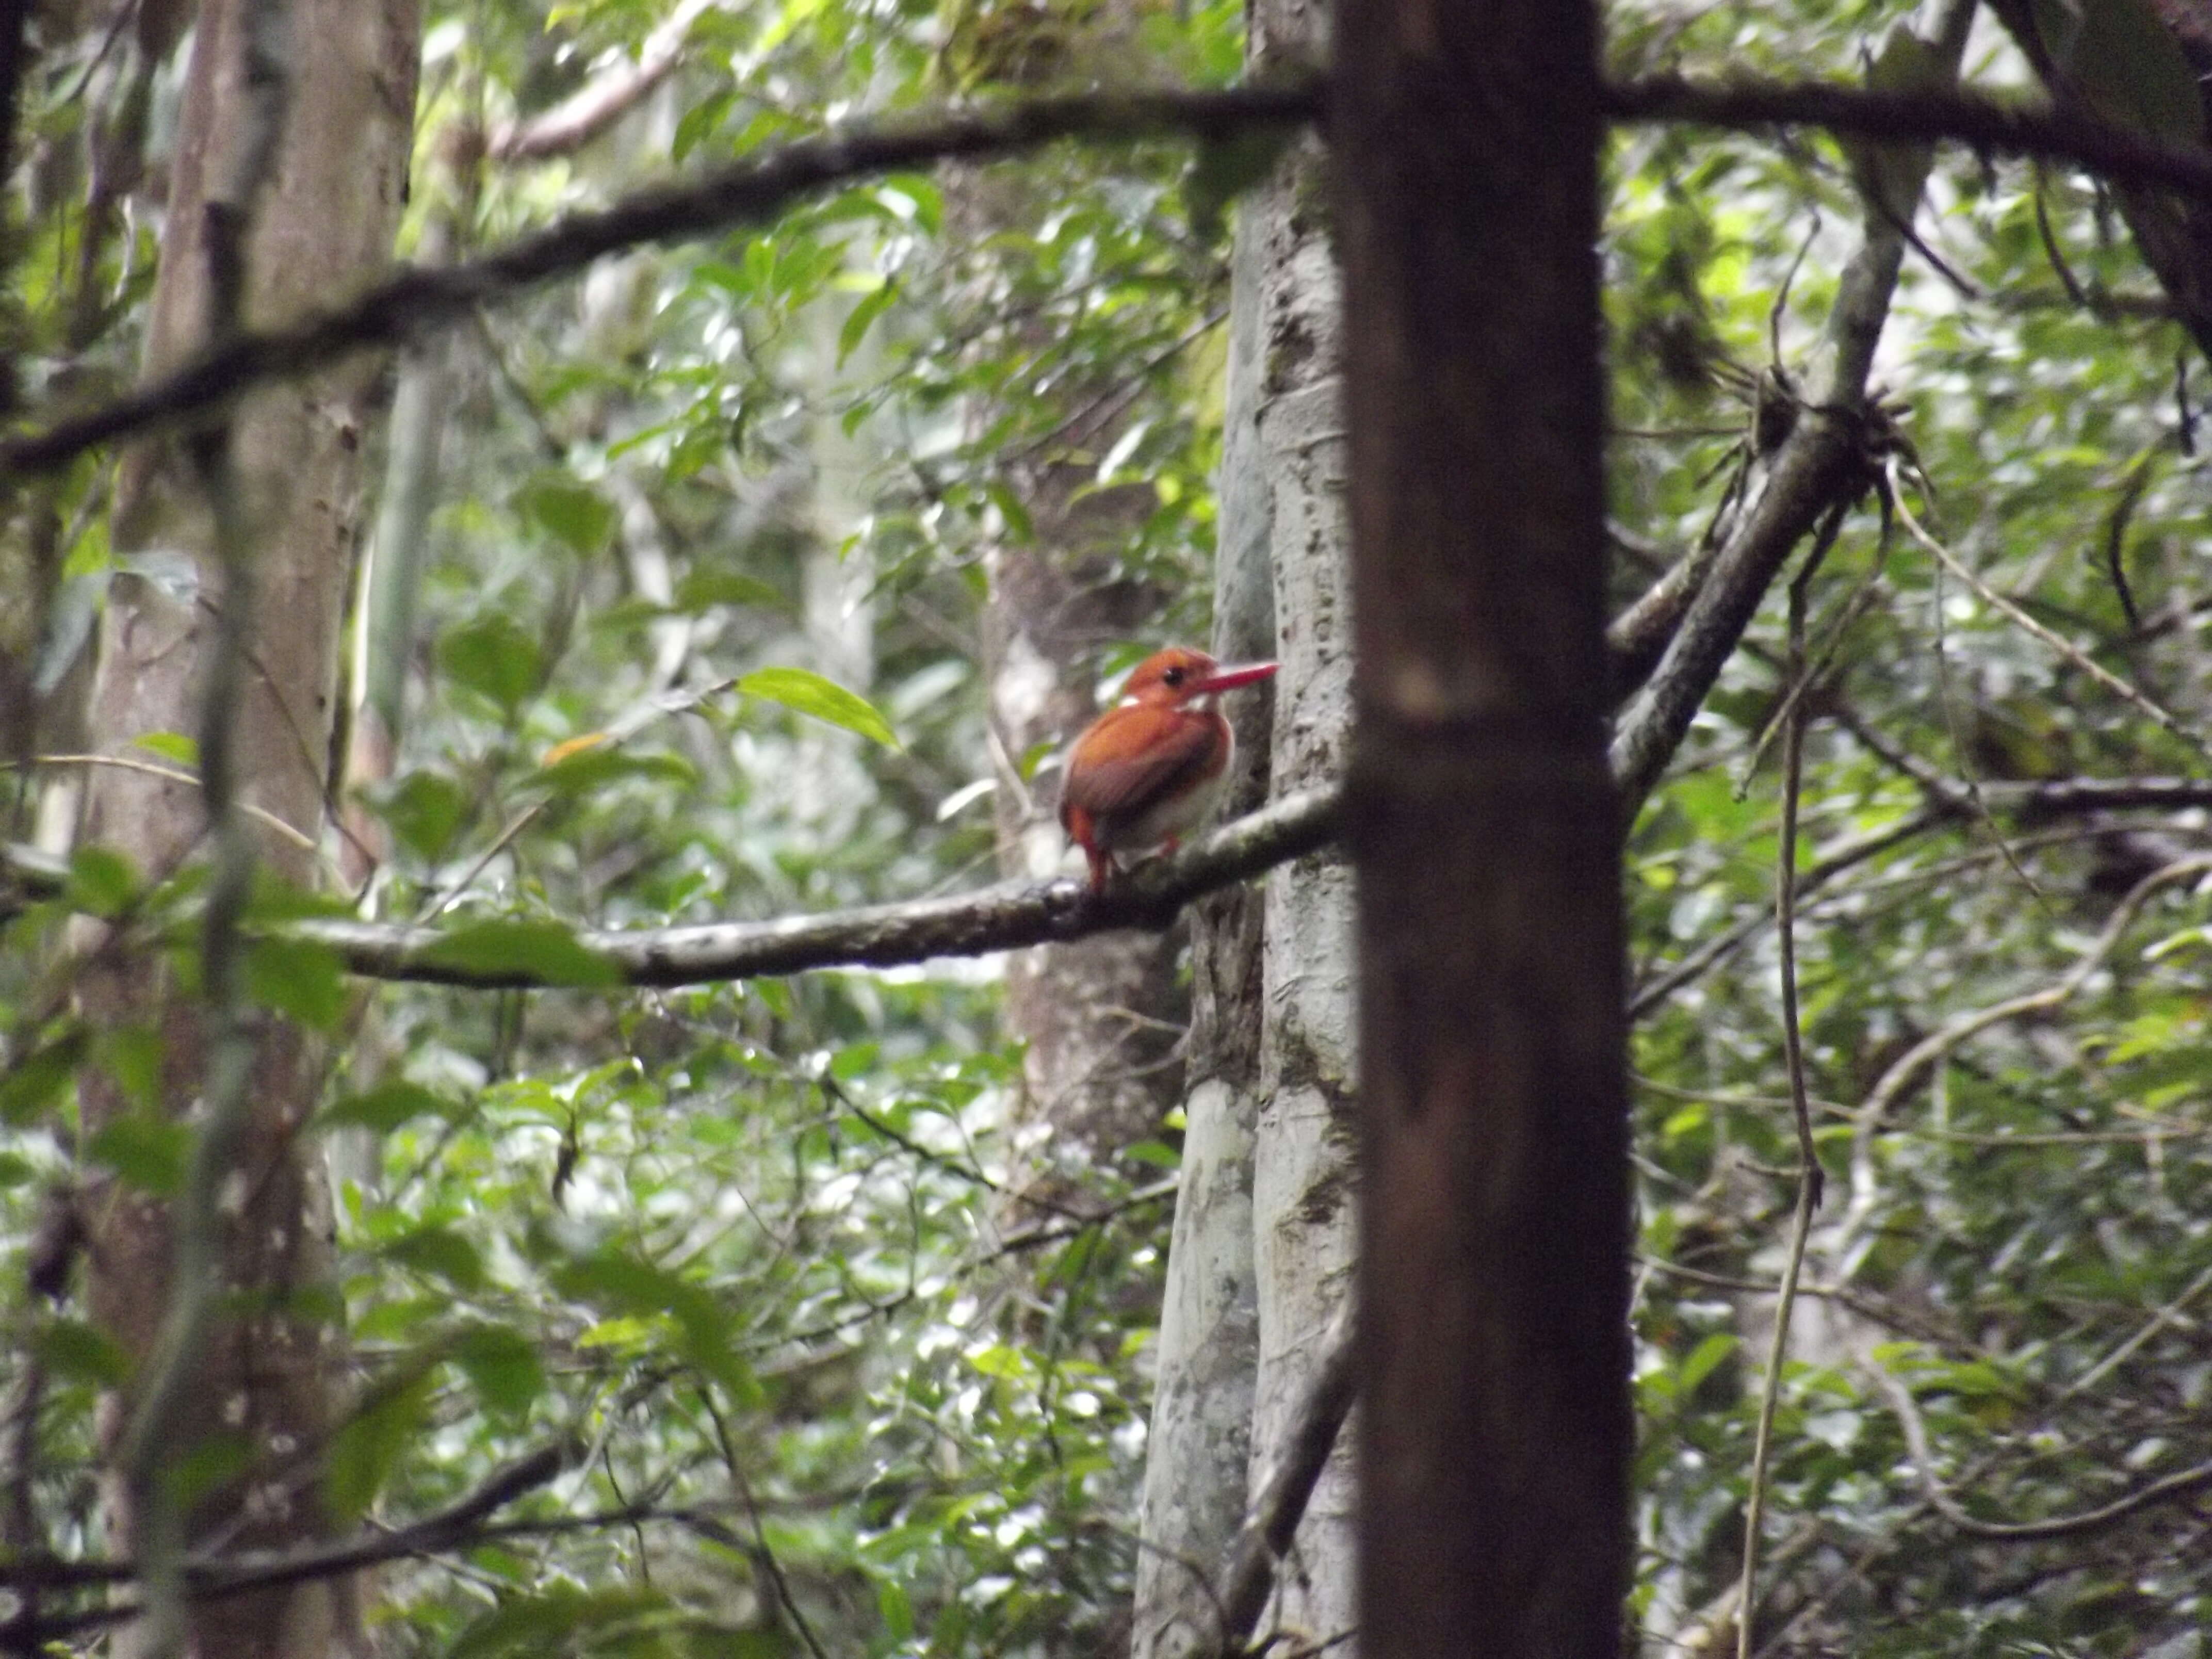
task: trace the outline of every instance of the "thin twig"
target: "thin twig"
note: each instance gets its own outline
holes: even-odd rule
[[[1895,488],[1895,472],[1892,472],[1897,515],[1909,533],[1948,571],[1973,591],[1981,599],[2106,689],[2124,699],[2165,730],[2207,758],[2212,760],[2212,746],[2172,713],[2129,682],[2100,665],[2081,647],[2042,623],[1961,562],[1915,518]]]
[[[1813,1216],[1820,1203],[1826,1179],[1814,1137],[1802,1048],[1796,954],[1796,846],[1802,788],[1806,712],[1802,702],[1793,701],[1784,719],[1782,822],[1777,866],[1776,915],[1781,965],[1784,1050],[1800,1163],[1788,1256],[1774,1313],[1774,1330],[1759,1402],[1747,1506],[1737,1621],[1737,1659],[1749,1659],[1757,1607],[1757,1571],[1764,1523],[1769,1458],[1794,1308]],[[1831,537],[1817,548],[1789,589],[1789,681],[1793,697],[1805,672],[1805,614],[1809,587]]]
[[[1931,583],[1930,611],[1937,694],[1960,784],[1962,797],[1975,820],[1984,831],[2014,878],[2019,881],[2048,917],[2053,915],[2048,898],[2020,859],[1988,807],[1978,775],[1962,733],[1950,676],[1943,570],[1939,567]],[[1895,516],[1897,492],[1893,471],[1883,496],[1885,511]]]
[[[1869,1374],[1898,1418],[1906,1441],[1909,1455],[1927,1504],[1948,1523],[1969,1537],[1993,1542],[2033,1542],[2102,1530],[2155,1504],[2193,1495],[2212,1487],[2212,1462],[2202,1462],[2092,1510],[2027,1522],[1993,1522],[1970,1515],[1937,1476],[1924,1421],[1908,1387],[1884,1367],[1872,1366]]]
[[[2080,952],[2071,968],[2056,983],[1955,1016],[1893,1060],[1854,1114],[1851,1155],[1851,1202],[1843,1231],[1848,1240],[1873,1212],[1876,1181],[1873,1158],[1872,1139],[1904,1092],[1957,1048],[1982,1031],[2010,1020],[2056,1009],[2075,996],[2112,955],[2148,899],[2166,885],[2212,872],[2212,854],[2177,860],[2147,875],[2123,898],[2095,939]],[[1839,1259],[1849,1253],[1840,1245],[1836,1253]]]
[[[2157,1310],[2147,1322],[2069,1383],[2059,1393],[2058,1401],[2062,1402],[2086,1392],[2148,1342],[2160,1330],[2176,1321],[2189,1304],[2212,1285],[2212,1266],[2200,1272],[2177,1296]]]
[[[200,775],[131,757],[62,753],[38,755],[27,763],[33,766],[65,766],[123,769],[198,790],[203,788]],[[320,852],[315,838],[252,802],[242,802],[238,809],[301,849],[313,854]],[[9,769],[11,763],[0,762],[0,770]]]
[[[828,1659],[824,1649],[799,1604],[781,1564],[769,1543],[762,1515],[755,1501],[724,1418],[706,1388],[700,1389],[697,1397],[711,1421],[729,1478],[748,1514],[754,1532],[753,1556],[767,1572],[775,1589],[777,1597],[813,1659]]]

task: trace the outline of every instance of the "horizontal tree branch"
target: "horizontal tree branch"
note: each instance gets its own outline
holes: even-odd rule
[[[1235,88],[1093,94],[900,117],[770,146],[692,181],[652,187],[602,210],[574,215],[477,259],[436,269],[404,268],[345,305],[276,330],[252,332],[110,403],[0,443],[0,478],[52,471],[94,446],[170,427],[230,400],[262,380],[307,374],[360,349],[395,345],[459,320],[471,310],[633,246],[690,239],[761,221],[806,196],[885,172],[1012,155],[1058,140],[1119,141],[1182,136],[1212,143],[1261,127],[1316,122],[1325,112],[1326,87],[1312,79]],[[2164,186],[2212,202],[2212,153],[2180,149],[2070,112],[2049,112],[1970,96],[1885,94],[1824,83],[1694,82],[1673,76],[1613,82],[1601,94],[1605,114],[1620,123],[1669,122],[1737,129],[1811,125],[1867,138],[1959,141],[1980,149],[2070,161],[2118,179]]]
[[[1164,927],[1188,902],[1328,845],[1337,834],[1338,794],[1328,787],[1290,795],[1215,830],[1178,857],[1140,867],[1109,893],[1093,897],[1078,879],[1000,884],[967,893],[763,921],[579,933],[580,941],[612,962],[626,984],[663,986],[780,975],[823,968],[906,965],[939,956],[975,955],[1127,927]],[[2212,808],[2212,780],[2148,777],[1983,784],[1984,806],[2032,822],[2116,811]],[[322,921],[293,924],[292,936],[313,938],[337,949],[351,970],[366,977],[490,987],[538,984],[527,975],[472,975],[431,959],[447,930],[416,926]],[[1938,794],[1923,816],[1846,843],[1808,874],[1814,884],[1925,830],[1973,815],[1961,786]],[[0,921],[30,902],[52,899],[66,890],[67,861],[21,845],[0,846]],[[1629,1010],[1633,1018],[1673,988],[1664,979],[1638,990]]]
[[[1784,83],[1744,79],[1702,82],[1677,76],[1655,76],[1607,83],[1600,94],[1604,113],[1615,123],[1688,125],[1735,131],[1808,125],[1861,138],[1903,142],[1954,142],[1979,151],[2071,162],[2116,181],[2169,187],[2181,194],[2212,202],[2212,150],[2174,147],[2133,130],[2088,118],[2075,111],[2002,101],[1966,93],[1891,93],[1820,82]]]
[[[769,146],[694,180],[645,189],[602,210],[576,214],[481,258],[437,268],[404,268],[344,305],[282,328],[246,334],[105,405],[0,444],[0,478],[52,471],[95,445],[168,427],[229,401],[263,380],[307,374],[363,349],[395,345],[463,319],[473,309],[631,247],[686,240],[763,221],[800,198],[862,179],[948,161],[1001,157],[1066,138],[1118,142],[1175,137],[1218,142],[1262,127],[1302,125],[1317,118],[1323,105],[1320,83],[1308,80],[1233,88],[1105,94],[1015,101],[970,109],[899,117]]]
[[[475,1540],[491,1514],[555,1480],[575,1462],[579,1449],[573,1443],[547,1445],[495,1471],[483,1484],[446,1509],[398,1530],[283,1554],[247,1555],[227,1559],[188,1560],[182,1565],[185,1593],[191,1600],[204,1601],[342,1575],[386,1561],[447,1550]],[[0,1565],[0,1585],[19,1591],[81,1589],[134,1580],[140,1573],[137,1562],[33,1559]],[[0,1643],[56,1639],[133,1619],[143,1608],[119,1602],[83,1612],[0,1624]]]
[[[1339,801],[1334,787],[1297,792],[1215,830],[1181,855],[1140,867],[1100,895],[1073,878],[1036,884],[1007,883],[961,894],[755,922],[733,922],[647,930],[578,932],[577,941],[611,963],[625,984],[662,988],[796,973],[822,967],[906,965],[944,955],[974,955],[1079,938],[1116,928],[1164,928],[1189,901],[1324,846],[1336,834]],[[369,977],[490,988],[523,988],[549,981],[526,971],[474,972],[439,959],[438,947],[449,933],[430,927],[323,920],[294,924],[288,932],[336,948],[350,970]]]

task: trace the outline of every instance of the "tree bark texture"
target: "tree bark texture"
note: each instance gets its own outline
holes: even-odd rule
[[[191,1521],[195,1537],[221,1527],[232,1548],[282,1548],[320,1534],[313,1459],[331,1425],[334,1331],[301,1295],[327,1288],[330,1209],[314,1146],[299,1133],[316,1099],[319,1061],[300,1030],[265,1017],[258,1030],[248,1130],[225,1200],[225,1279],[254,1300],[253,1312],[225,1318],[199,1358],[189,1428],[175,1455],[220,1435],[243,1448],[246,1472],[201,1501]],[[377,370],[365,361],[256,393],[233,417],[234,473],[255,532],[258,599],[235,739],[240,797],[319,840],[323,823],[339,620],[360,516],[360,459]],[[387,264],[405,184],[420,22],[414,0],[301,0],[290,9],[290,111],[246,250],[246,324],[279,325],[362,283]],[[101,751],[125,755],[145,732],[195,731],[206,647],[223,594],[208,508],[179,445],[134,451],[122,464],[114,520],[119,568],[109,596],[90,723]],[[241,125],[244,5],[210,0],[202,7],[185,95],[145,368],[158,376],[198,349],[208,325],[203,210]],[[203,1039],[195,1001],[156,955],[103,963],[81,981],[82,1006],[100,1029],[152,1028],[164,1045],[157,1100],[133,1102],[103,1070],[88,1069],[81,1086],[87,1137],[137,1111],[191,1121],[202,1088]],[[88,1177],[91,1309],[99,1322],[142,1362],[153,1346],[170,1292],[171,1219],[165,1204],[96,1169]],[[195,853],[207,824],[196,790],[104,767],[88,783],[82,838],[120,850],[148,877],[170,874]],[[341,1593],[309,1584],[222,1603],[195,1626],[192,1650],[208,1656],[324,1655],[346,1633]],[[285,841],[264,839],[265,867],[297,884],[313,880],[313,860]],[[137,1553],[141,1516],[117,1493],[118,1553]],[[118,1431],[131,1407],[117,1400],[106,1415]]]
[[[1064,746],[1098,712],[1093,689],[1100,648],[1146,635],[1162,609],[1163,592],[1121,573],[1117,553],[1154,502],[1149,487],[1134,483],[1086,491],[1096,474],[1082,455],[1049,453],[1008,469],[1032,527],[1027,538],[1003,537],[988,550],[982,648],[998,789],[993,799],[1001,873],[1041,880],[1060,869],[1068,846],[1057,819],[1059,773],[1048,769],[1025,781],[1021,764],[1038,745]],[[1188,1006],[1175,981],[1179,930],[1166,935],[1110,934],[1030,948],[1009,958],[1004,1019],[1024,1045],[1024,1093],[1016,1126],[1015,1191],[1057,1202],[1080,1190],[1087,1167],[1112,1162],[1127,1146],[1157,1136],[1164,1113],[1180,1098],[1181,1075],[1174,1057]],[[1055,19],[1059,38],[1082,62],[1139,62],[1130,7],[1115,3]],[[969,173],[955,208],[981,236],[1036,214],[1035,192],[988,174]],[[991,72],[1018,85],[1049,72],[1053,58],[1024,69],[1018,54]],[[1068,443],[1103,450],[1117,434],[1113,425],[1068,434]],[[1058,395],[1079,410],[1097,387],[1069,382]]]
[[[1354,1162],[1357,1142],[1352,868],[1334,845],[1273,872],[1266,888],[1260,1109],[1255,1135],[1254,1201],[1261,1346],[1253,1422],[1251,1484],[1263,1480],[1324,1352],[1327,1332],[1351,1288],[1357,1244]],[[1249,208],[1263,241],[1263,371],[1257,443],[1268,494],[1280,672],[1273,735],[1273,789],[1281,793],[1342,775],[1352,726],[1352,633],[1339,271],[1331,250],[1324,153],[1309,142],[1288,158],[1285,176]],[[1321,1476],[1281,1574],[1276,1606],[1263,1624],[1326,1642],[1354,1625],[1354,1483],[1348,1438]],[[1313,15],[1301,9],[1278,26],[1305,26]]]
[[[1212,1638],[1218,1614],[1182,1562],[1218,1571],[1247,1504],[1272,1465],[1349,1286],[1354,1247],[1352,872],[1336,851],[1326,848],[1273,873],[1257,905],[1244,896],[1200,935],[1199,998],[1211,1018],[1196,1030],[1183,1176],[1164,1314],[1144,1528],[1159,1559],[1139,1564],[1138,1653],[1183,1653],[1200,1633]],[[1331,247],[1323,148],[1305,139],[1239,204],[1218,602],[1234,655],[1257,649],[1246,587],[1266,570],[1279,659],[1267,782],[1275,795],[1340,775],[1349,737],[1351,699],[1339,276]],[[1325,1641],[1352,1627],[1352,1481],[1348,1447],[1332,1459],[1312,1497],[1261,1626]],[[1249,14],[1248,68],[1256,76],[1318,65],[1328,53],[1324,9],[1309,0],[1261,0]],[[1249,1434],[1230,1426],[1249,1394]],[[1250,1272],[1252,1310],[1244,1314],[1241,1274]],[[1249,1146],[1249,1175],[1239,1177],[1235,1163]]]
[[[1595,7],[1583,0],[1341,0],[1332,128],[1345,283],[1358,711],[1346,817],[1358,873],[1364,1224],[1359,1279],[1360,1642],[1376,1656],[1610,1656],[1620,1652],[1628,1562],[1628,1218],[1618,800],[1606,767]]]
[[[1008,775],[1032,747],[1066,743],[1097,711],[1091,688],[1096,647],[1142,629],[1158,603],[1130,583],[1101,578],[1111,562],[1097,550],[1115,516],[1113,492],[1066,507],[1073,479],[1049,477],[1025,492],[1036,539],[993,550],[984,652],[994,738],[1004,757],[995,812],[1002,873],[1042,878],[1059,868],[1066,844],[1056,818],[1057,775],[1046,775],[1030,788]],[[1024,1045],[1024,1162],[1034,1173],[1055,1169],[1042,1197],[1079,1179],[1086,1164],[1112,1161],[1126,1146],[1156,1136],[1163,1113],[1178,1097],[1172,1054],[1186,1009],[1175,985],[1175,936],[1120,933],[1036,947],[1008,961],[1006,1021]]]
[[[1243,1520],[1250,1454],[1251,1413],[1259,1346],[1252,1203],[1253,1142],[1259,1105],[1259,1042],[1262,1016],[1262,900],[1243,884],[1211,896],[1193,913],[1193,1015],[1186,1055],[1182,1159],[1154,1360],[1155,1386],[1140,1515],[1141,1550],[1135,1565],[1133,1659],[1178,1659],[1211,1648],[1219,1618],[1206,1591]],[[1223,661],[1271,657],[1276,650],[1267,490],[1258,454],[1261,246],[1249,211],[1240,214],[1234,245],[1212,651]],[[1253,697],[1231,711],[1240,729],[1224,811],[1233,815],[1266,799],[1269,757],[1267,703]]]

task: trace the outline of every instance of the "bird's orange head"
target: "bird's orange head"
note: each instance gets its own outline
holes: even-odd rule
[[[1278,665],[1272,661],[1224,667],[1205,652],[1174,646],[1148,657],[1132,672],[1124,687],[1123,698],[1140,704],[1170,707],[1179,706],[1270,677],[1276,672]]]

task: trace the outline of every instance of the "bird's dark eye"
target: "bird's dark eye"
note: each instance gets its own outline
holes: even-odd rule
[[[1169,668],[1162,675],[1163,683],[1170,688],[1180,685],[1186,677],[1184,669],[1179,666]]]

